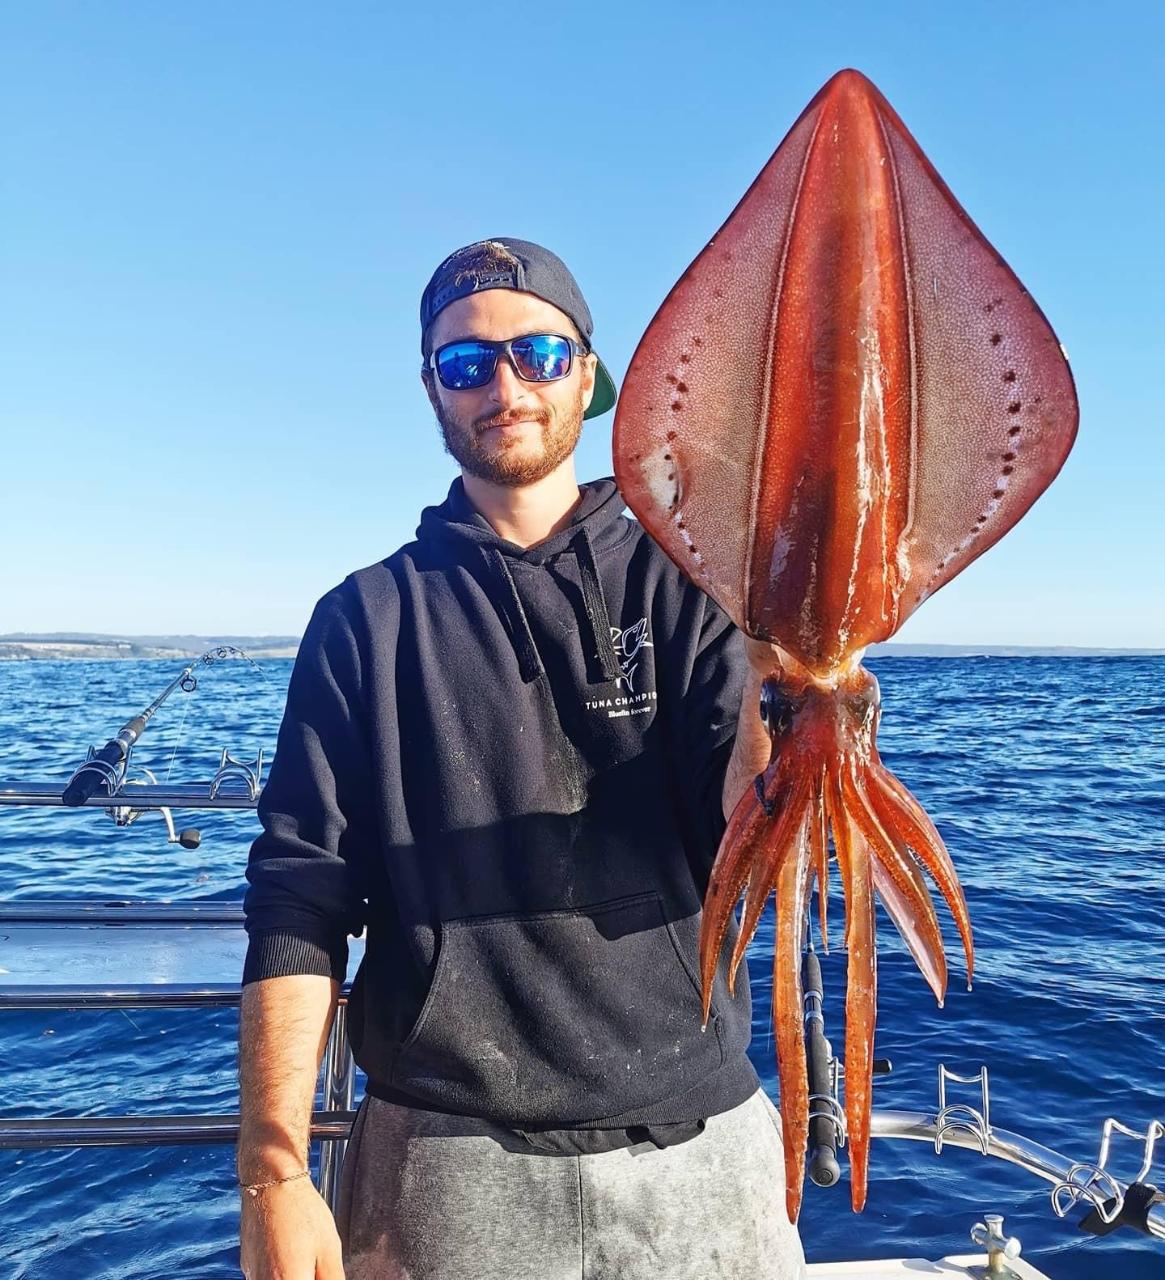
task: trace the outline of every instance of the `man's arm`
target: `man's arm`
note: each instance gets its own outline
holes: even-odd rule
[[[241,1226],[242,1262],[250,1280],[336,1280],[342,1276],[341,1248],[330,1212],[305,1173],[316,1079],[348,957],[347,937],[362,930],[364,896],[363,851],[376,847],[371,751],[366,728],[366,647],[362,608],[347,583],[321,598],[306,629],[291,676],[274,759],[257,811],[263,829],[250,850],[244,907],[249,938],[240,1015],[240,1083],[241,1119],[237,1172],[244,1187]]]
[[[237,1155],[238,1178],[244,1188],[266,1183],[255,1194],[243,1189],[241,1213],[241,1266],[247,1280],[342,1280],[341,1245],[331,1213],[308,1177],[295,1177],[306,1169],[317,1074],[334,1014],[339,984],[326,976],[295,974],[251,982],[243,990],[240,1012],[239,1057],[241,1127]]]

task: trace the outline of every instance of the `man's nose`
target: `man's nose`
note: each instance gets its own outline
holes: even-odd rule
[[[494,375],[489,388],[489,398],[500,407],[511,407],[521,402],[529,396],[528,384],[519,378],[505,354],[500,353]]]

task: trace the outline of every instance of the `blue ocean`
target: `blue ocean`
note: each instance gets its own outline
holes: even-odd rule
[[[936,819],[960,871],[975,928],[977,970],[973,993],[966,992],[956,934],[947,928],[953,990],[940,1011],[886,917],[880,915],[878,1053],[895,1064],[875,1089],[875,1106],[932,1109],[939,1062],[965,1075],[990,1068],[992,1121],[1081,1160],[1095,1159],[1102,1122],[1110,1114],[1141,1130],[1165,1105],[1165,658],[903,658],[873,660],[883,690],[882,755]],[[234,1153],[224,1146],[159,1149],[0,1151],[0,1276],[23,1280],[236,1276]],[[847,1182],[825,1192],[809,1185],[800,1226],[810,1260],[970,1252],[969,1228],[985,1212],[1001,1212],[1029,1258],[1056,1280],[1165,1277],[1165,1244],[1123,1232],[1098,1241],[1051,1214],[1047,1184],[970,1151],[875,1141],[867,1209],[852,1215]],[[228,1011],[0,1012],[0,1113],[9,1116],[229,1112],[235,1109],[234,1014]],[[98,810],[0,809],[0,899],[238,901],[254,818],[249,812],[176,815],[203,832],[198,850],[167,844],[157,814],[120,831]],[[65,780],[89,743],[101,743],[170,683],[181,663],[0,663],[0,782]],[[134,760],[171,781],[206,779],[226,746],[236,755],[272,754],[291,662],[269,661],[259,670],[241,661],[204,668],[197,692],[171,696],[144,736]],[[768,1022],[772,929],[764,924],[750,959],[756,1010],[752,1056],[768,1086],[775,1082]],[[842,1040],[845,957],[837,951],[824,959],[828,1029],[836,1045]],[[1113,1153],[1117,1175],[1134,1176],[1140,1157],[1131,1144]],[[835,896],[832,917],[839,938],[843,911]]]

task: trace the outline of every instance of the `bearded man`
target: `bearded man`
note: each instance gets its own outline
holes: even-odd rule
[[[461,248],[439,265],[421,299],[422,377],[447,449],[462,469],[443,504],[424,510],[416,540],[332,590],[317,605],[298,653],[248,870],[247,949],[240,1031],[242,1263],[248,1277],[375,1277],[379,1280],[613,1280],[795,1277],[804,1268],[799,1239],[785,1216],[779,1123],[746,1056],[751,1014],[747,992],[728,999],[722,961],[707,1029],[702,1029],[696,962],[700,904],[726,815],[768,757],[768,742],[755,712],[767,649],[745,644],[722,611],[685,578],[623,509],[613,480],[578,485],[572,457],[584,422],[612,408],[616,388],[591,346],[592,316],[573,277],[558,257],[530,242],[502,238]],[[347,1151],[337,1223],[306,1175],[308,1133],[318,1067],[347,961],[347,937],[364,929],[367,948],[350,994],[349,1037],[368,1084]]]

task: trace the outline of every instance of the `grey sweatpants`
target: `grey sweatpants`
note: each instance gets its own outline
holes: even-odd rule
[[[783,1161],[778,1116],[760,1091],[735,1110],[709,1118],[704,1132],[691,1140],[662,1150],[650,1145],[581,1156],[533,1154],[507,1131],[483,1122],[401,1107],[369,1096],[362,1105],[346,1155],[337,1219],[344,1246],[345,1280],[767,1280],[794,1280],[805,1271],[800,1241],[785,1212]]]

